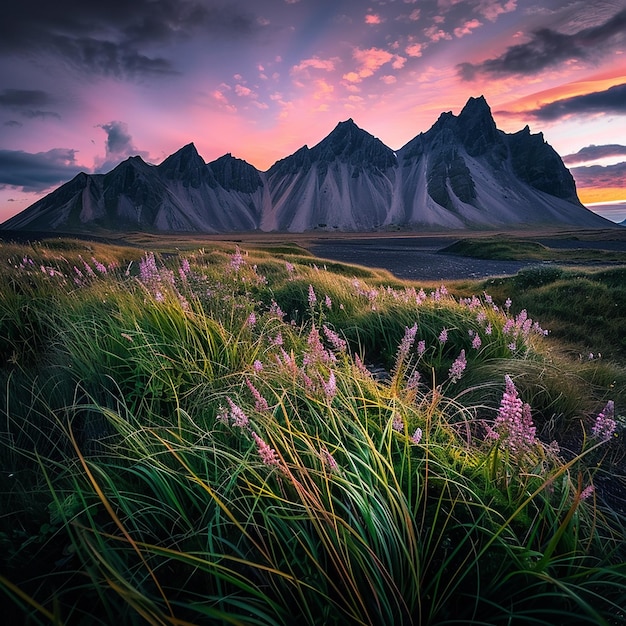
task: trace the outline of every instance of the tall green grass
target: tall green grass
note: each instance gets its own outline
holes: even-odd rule
[[[622,519],[601,483],[590,489],[608,463],[618,458],[622,429],[608,442],[592,437],[593,416],[604,407],[605,395],[581,378],[567,388],[559,365],[552,360],[540,328],[484,294],[458,301],[442,287],[423,290],[410,284],[387,287],[343,269],[316,267],[307,256],[217,246],[162,258],[116,250],[120,261],[105,272],[73,269],[75,259],[30,264],[20,248],[5,250],[0,307],[2,351],[10,357],[2,370],[0,542],[4,548],[0,584],[12,621],[39,624],[294,624],[492,624],[621,623],[626,596]],[[505,374],[510,374],[525,402],[531,403],[539,437],[521,451],[490,435],[505,388]],[[586,397],[586,409],[568,399],[572,389]]]

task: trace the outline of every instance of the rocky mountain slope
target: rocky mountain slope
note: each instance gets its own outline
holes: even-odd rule
[[[458,116],[444,112],[428,132],[422,133],[395,152],[350,120],[341,123],[324,139],[312,148],[305,146],[263,172],[229,154],[207,164],[190,143],[156,166],[145,163],[140,157],[131,157],[106,174],[89,175],[82,173],[2,225],[5,229],[88,231],[94,228],[213,233],[257,230],[302,232],[315,229],[351,231],[403,228],[455,228],[498,227],[532,224],[602,227],[612,224],[585,208],[578,200],[574,180],[556,152],[545,142],[542,134],[531,134],[528,127],[511,135],[497,129],[487,102],[483,97],[471,98]]]

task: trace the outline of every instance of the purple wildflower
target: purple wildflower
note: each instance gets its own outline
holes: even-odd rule
[[[425,340],[420,340],[417,345],[417,353],[420,357],[425,353],[426,349],[426,347]]]
[[[273,300],[272,299],[269,310],[270,315],[276,316],[277,317],[282,320],[285,314],[284,313],[280,308],[278,304]]]
[[[314,307],[317,301],[317,299],[313,286],[309,283],[308,290],[308,300],[309,306]]]
[[[256,373],[260,373],[263,369],[263,365],[261,361],[257,359],[253,363],[253,369]]]
[[[411,437],[411,441],[415,444],[419,444],[422,438],[423,432],[422,434],[422,429],[418,427],[415,431]]]
[[[508,448],[513,454],[522,454],[529,451],[536,441],[535,436],[536,430],[532,420],[530,406],[520,399],[516,388],[510,376],[505,375],[505,391],[501,400],[499,411],[492,429],[487,437],[499,440],[503,448]]]
[[[482,341],[480,336],[477,332],[472,341],[472,348],[477,350],[481,347]]]
[[[184,257],[181,261],[181,269],[185,276],[190,273],[190,264],[188,259]]]
[[[95,274],[93,270],[89,264],[79,255],[79,257],[83,264],[86,274],[91,277],[95,277]]]
[[[405,326],[405,331],[404,336],[401,342],[397,353],[396,362],[399,363],[407,357],[411,347],[413,347],[418,327],[416,322],[411,328]]]
[[[398,432],[403,432],[404,430],[404,422],[402,418],[398,413],[394,412],[392,416],[392,429]]]
[[[309,352],[304,355],[304,364],[307,365],[318,363],[324,363],[335,362],[336,358],[334,355],[324,348],[320,338],[319,332],[316,327],[312,327],[307,340],[307,344],[309,348]]]
[[[457,382],[462,376],[466,368],[467,364],[466,357],[464,348],[462,349],[459,355],[450,368],[448,375],[452,383]]]
[[[148,252],[140,262],[140,281],[146,285],[156,282],[160,279],[155,257],[153,252]],[[87,269],[87,264],[85,264]]]
[[[325,306],[329,309],[333,308],[332,307],[332,302],[331,298],[327,295],[326,294],[324,301]]]
[[[234,403],[230,397],[226,398],[230,408],[230,417],[233,423],[233,425],[242,428],[248,426],[249,422],[248,418],[243,410],[239,406]]]
[[[589,498],[594,492],[596,488],[592,485],[588,485],[588,486],[584,488],[581,492],[579,496],[579,500],[585,500]]]
[[[335,351],[342,353],[346,352],[347,348],[347,342],[343,339],[334,331],[325,325],[323,325],[322,329],[327,340],[332,346]]]
[[[608,441],[612,437],[616,430],[617,424],[614,418],[614,401],[610,400],[607,403],[604,409],[597,416],[591,432],[593,437],[602,441]]]
[[[324,392],[326,397],[330,400],[336,395],[337,391],[336,380],[334,372],[331,369],[328,382],[322,381]]]
[[[107,272],[107,268],[93,257],[92,256],[92,261],[96,270],[102,274],[106,274]]]
[[[411,374],[408,379],[406,385],[407,389],[411,391],[412,390],[417,390],[421,377],[419,372],[416,368]]]
[[[295,271],[295,267],[292,263],[288,262],[285,262],[285,266],[286,270],[290,277],[292,276]]]
[[[260,393],[256,388],[252,382],[246,377],[245,381],[247,385],[255,400],[255,409],[260,412],[268,411],[269,406],[266,400]]]
[[[276,358],[278,365],[290,371],[295,376],[298,372],[298,367],[293,353],[287,353],[284,348],[280,347],[281,354],[276,356]]]
[[[251,327],[255,326],[255,325],[257,321],[256,316],[254,312],[251,312],[246,321],[246,325]]]
[[[358,371],[363,375],[369,378],[373,377],[372,376],[371,373],[364,364],[358,354],[355,354],[354,359],[355,365]]]
[[[280,466],[280,460],[275,450],[268,445],[258,434],[252,431],[252,436],[257,446],[258,453],[263,463],[269,466]]]
[[[230,266],[236,273],[242,267],[245,262],[240,250],[240,249],[237,245],[235,252],[231,256],[230,262]]]
[[[438,339],[441,344],[444,344],[448,339],[448,333],[447,329],[444,328],[440,333]]]

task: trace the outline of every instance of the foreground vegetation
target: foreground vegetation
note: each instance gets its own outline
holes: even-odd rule
[[[321,265],[293,245],[245,251],[228,244],[160,255],[135,249],[62,240],[26,246],[2,244],[0,285],[1,419],[0,429],[2,566],[0,584],[11,623],[52,624],[424,624],[617,624],[625,622],[626,578],[623,514],[623,426],[619,366],[602,359],[568,360],[555,351],[540,323],[512,299],[495,297],[515,283],[493,283],[495,291],[453,296],[446,287],[404,284],[383,273],[336,264]]]

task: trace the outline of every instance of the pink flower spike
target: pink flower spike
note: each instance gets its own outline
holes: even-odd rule
[[[452,365],[450,369],[448,374],[450,379],[453,383],[458,381],[462,376],[466,368],[467,364],[466,357],[464,348],[462,349],[459,355]]]
[[[589,498],[594,492],[596,488],[592,485],[588,485],[586,488],[581,491],[579,498],[580,501],[585,500]]]
[[[404,422],[402,418],[399,414],[394,412],[393,416],[392,417],[392,429],[398,432],[403,432],[404,430]]]
[[[415,444],[419,444],[422,438],[423,433],[421,428],[418,427],[415,431],[411,437],[411,441]]]
[[[334,372],[331,369],[329,379],[327,383],[323,381],[322,382],[325,394],[328,400],[332,399],[336,395],[337,391],[336,380]]]
[[[482,341],[479,334],[477,333],[474,337],[472,343],[472,348],[476,350],[477,350],[481,347]]]
[[[249,423],[248,418],[244,412],[239,406],[234,403],[230,397],[226,398],[230,408],[230,418],[232,419],[233,425],[241,428],[245,428]]]
[[[604,409],[598,415],[592,428],[592,435],[593,437],[602,441],[607,441],[611,439],[617,427],[617,423],[614,419],[614,401],[610,400],[607,403]]]
[[[280,460],[275,450],[271,447],[256,433],[252,430],[252,436],[257,446],[258,453],[263,463],[269,466],[280,466]]]
[[[246,377],[245,381],[247,385],[255,400],[255,409],[260,412],[268,411],[269,405],[265,399],[256,388],[250,380]]]

